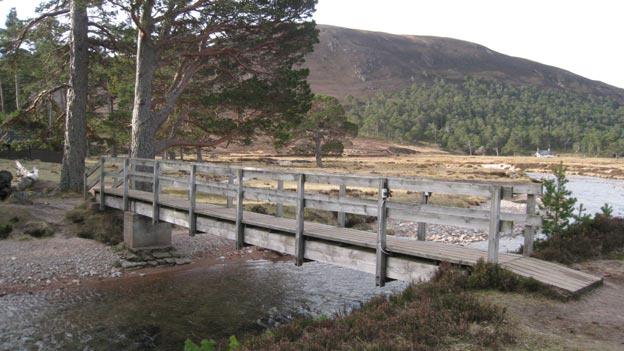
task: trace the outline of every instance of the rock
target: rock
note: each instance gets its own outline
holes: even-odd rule
[[[165,252],[159,251],[155,251],[157,252],[152,252],[152,256],[157,259],[171,258],[171,254],[169,252],[163,251]]]
[[[176,259],[174,258],[167,258],[165,259],[164,259],[167,264],[174,264],[176,263]]]
[[[51,236],[54,234],[54,228],[47,223],[42,221],[30,221],[25,224],[23,228],[23,233],[38,238],[42,237]]]
[[[179,258],[175,260],[175,264],[178,265],[182,265],[189,264],[191,263],[191,259],[187,258]]]
[[[138,262],[121,261],[121,267],[125,269],[139,268],[144,266],[148,263],[142,261]]]
[[[131,261],[139,261],[141,260],[139,256],[131,252],[129,252],[124,255],[126,260]]]
[[[155,260],[151,260],[147,262],[149,265],[154,267],[159,265],[159,262]]]

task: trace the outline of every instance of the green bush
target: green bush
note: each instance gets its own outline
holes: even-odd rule
[[[22,229],[25,234],[38,238],[52,236],[55,232],[54,228],[47,223],[43,221],[31,221],[26,223]]]
[[[13,229],[13,228],[12,224],[8,223],[4,224],[0,224],[0,239],[5,239],[9,236]]]
[[[571,196],[571,192],[565,187],[568,182],[565,174],[566,168],[560,163],[554,170],[555,179],[547,179],[543,183],[545,189],[540,208],[543,218],[543,226],[542,231],[546,236],[550,236],[559,233],[567,227],[573,217],[574,207],[576,203],[576,199]]]
[[[327,156],[340,156],[343,154],[344,150],[344,146],[342,142],[338,140],[330,140],[322,145],[321,147],[321,151],[322,155]]]
[[[593,259],[609,258],[610,255],[624,250],[624,218],[614,217],[607,216],[603,214],[599,214],[592,218],[577,222],[572,224],[564,230],[558,233],[553,235],[547,239],[536,242],[533,256],[541,259],[568,264]]]
[[[262,205],[258,204],[255,204],[250,207],[249,211],[256,213],[263,214],[268,214],[268,211],[266,207]]]
[[[121,212],[112,210],[102,211],[95,210],[89,203],[83,203],[71,211],[66,214],[66,219],[74,224],[73,228],[75,235],[81,238],[95,240],[110,245],[115,245],[123,241],[123,215]]]

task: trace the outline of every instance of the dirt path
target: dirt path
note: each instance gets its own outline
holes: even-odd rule
[[[618,260],[588,262],[580,266],[582,270],[596,274],[603,274],[605,278],[605,285],[583,295],[578,299],[562,302],[540,297],[516,294],[484,293],[484,298],[494,303],[505,307],[511,320],[517,325],[519,333],[519,343],[509,349],[516,350],[624,350],[624,261]]]

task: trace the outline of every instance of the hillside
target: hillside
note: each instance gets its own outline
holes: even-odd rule
[[[375,32],[364,31],[324,25],[319,25],[320,41],[313,52],[307,56],[306,65],[311,71],[309,81],[314,91],[342,98],[351,95],[358,97],[370,96],[380,91],[396,91],[407,87],[415,83],[429,83],[441,78],[451,82],[461,81],[467,76],[498,80],[510,84],[552,88],[613,98],[624,103],[624,90],[601,82],[588,79],[565,70],[524,59],[501,54],[478,44],[454,39],[428,36],[397,35]]]

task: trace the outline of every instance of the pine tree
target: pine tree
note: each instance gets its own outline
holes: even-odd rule
[[[570,221],[573,217],[574,208],[577,201],[572,195],[571,191],[567,189],[566,185],[568,181],[566,177],[566,168],[561,164],[554,169],[554,179],[548,179],[543,182],[545,190],[540,208],[543,216],[543,226],[542,230],[545,235],[549,237],[553,235],[561,233],[570,223]]]

